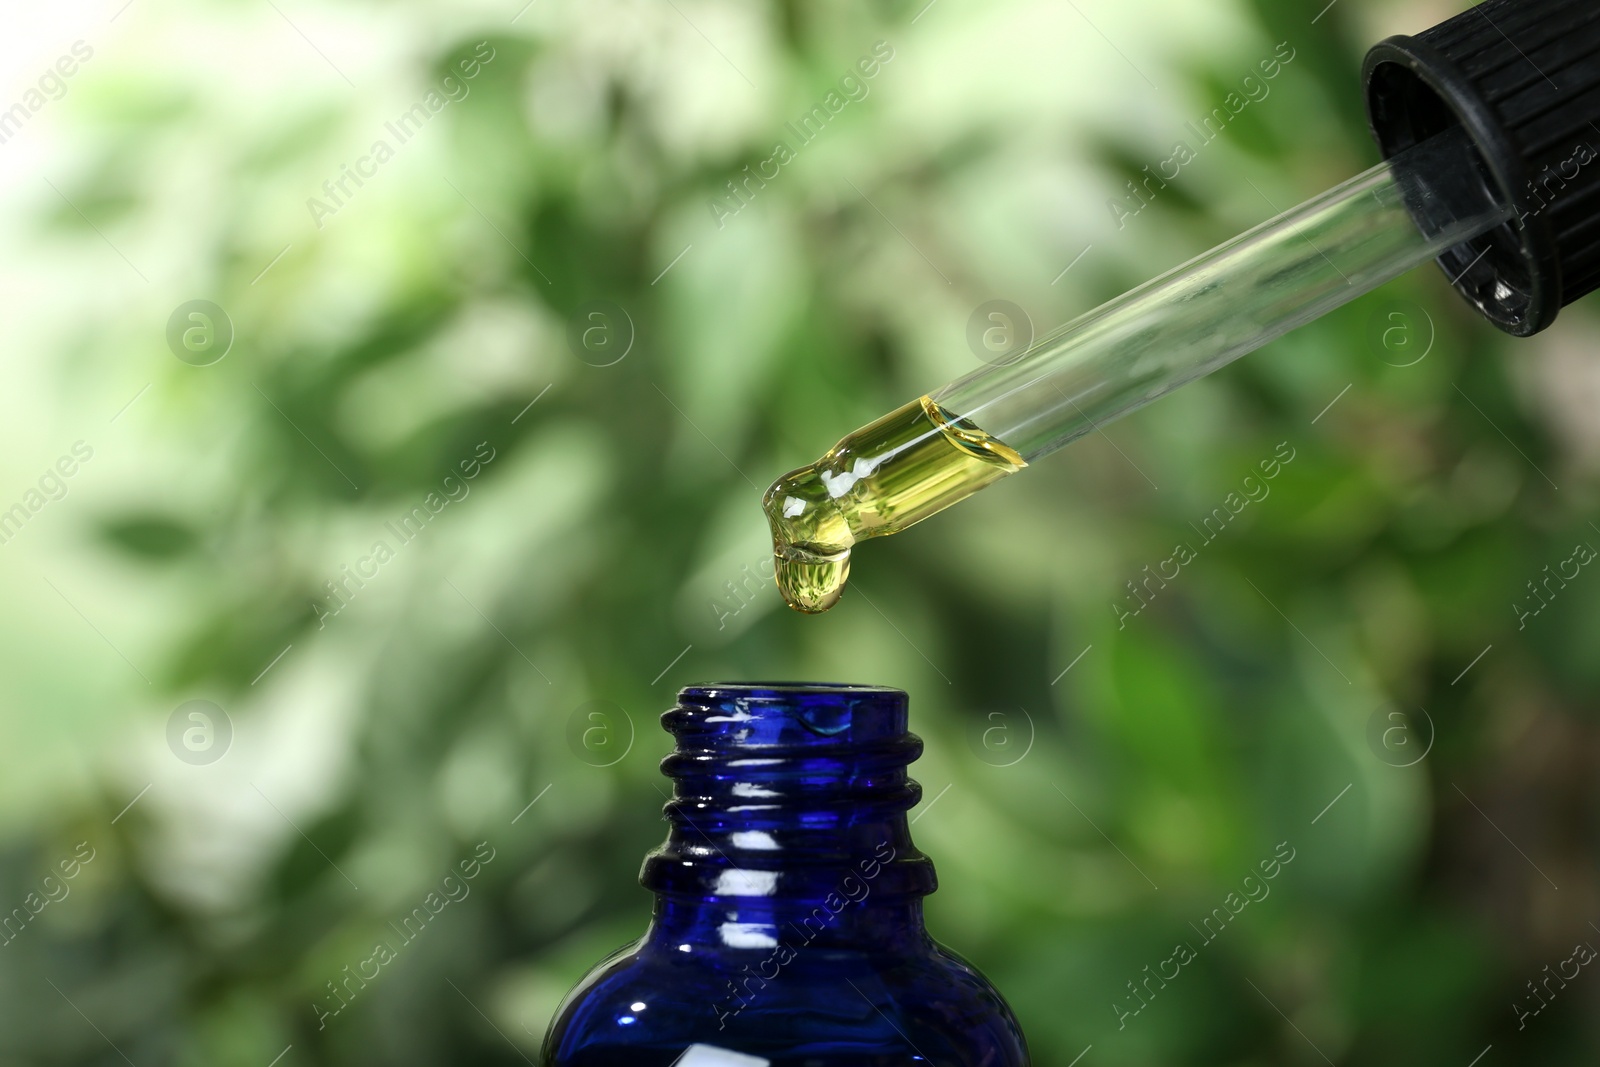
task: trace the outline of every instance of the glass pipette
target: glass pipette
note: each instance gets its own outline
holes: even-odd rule
[[[791,472],[770,487],[763,502],[773,536],[778,586],[791,607],[815,614],[836,604],[849,573],[851,548],[862,539],[896,533],[1082,436],[1427,262],[1437,259],[1452,283],[1488,320],[1509,333],[1525,337],[1549,326],[1561,307],[1600,287],[1600,14],[1590,0],[1489,0],[1418,35],[1390,37],[1369,51],[1363,71],[1371,127],[1387,162],[1061,327],[1007,364],[978,369],[848,435],[815,463]]]
[[[1108,422],[1118,418],[1508,221],[1513,209],[1493,195],[1467,136],[1458,129],[1437,136],[1036,340],[1019,359],[975,371],[850,434],[816,463],[785,475],[767,493],[765,505],[774,536],[779,586],[791,606],[810,613],[825,610],[837,601],[847,577],[851,547],[859,540],[898,532]]]

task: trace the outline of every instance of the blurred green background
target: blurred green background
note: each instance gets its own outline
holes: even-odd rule
[[[662,833],[659,712],[692,680],[782,678],[890,683],[911,692],[925,794],[914,831],[942,872],[929,925],[1008,994],[1043,1065],[1095,1065],[1592,1063],[1600,1051],[1600,979],[1586,970],[1536,1004],[1528,987],[1600,935],[1596,871],[1600,578],[1584,567],[1534,615],[1531,586],[1599,542],[1600,378],[1592,300],[1536,339],[1512,344],[1478,321],[1432,269],[1401,280],[899,537],[862,548],[844,604],[824,618],[791,615],[769,585],[759,491],[858,425],[979,364],[964,337],[975,307],[996,298],[1020,304],[1041,332],[1375,162],[1358,101],[1358,61],[1367,44],[1463,10],[1458,2],[1215,0],[743,3],[731,0],[115,3],[33,11],[8,47],[4,106],[24,107],[0,153],[5,246],[0,655],[0,1060],[9,1066],[528,1063],[559,997],[601,954],[642,932],[651,902],[634,877]],[[334,1017],[328,988],[483,842],[493,857],[454,903]],[[1114,606],[1267,458],[1295,458],[1125,626]],[[788,130],[880,43],[892,54],[808,144]],[[1295,858],[1210,944],[1196,928],[1280,846]],[[1137,215],[1127,187],[1181,142],[1196,158]],[[1199,957],[1137,1012],[1129,986],[1186,940]],[[795,156],[739,203],[726,189],[782,142]],[[1187,130],[1220,106],[1233,117],[1211,144]],[[45,75],[81,39],[92,53],[58,83]],[[193,299],[214,302],[226,318],[173,314]],[[1261,61],[1294,55],[1263,83]]]

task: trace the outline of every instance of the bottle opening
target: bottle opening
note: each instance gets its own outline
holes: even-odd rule
[[[725,752],[735,749],[812,748],[822,744],[835,747],[897,740],[909,753],[906,763],[920,752],[920,743],[908,731],[908,698],[903,690],[875,685],[822,682],[730,682],[688,686],[680,692],[677,706],[663,715],[662,726],[677,738],[679,751],[713,749]]]

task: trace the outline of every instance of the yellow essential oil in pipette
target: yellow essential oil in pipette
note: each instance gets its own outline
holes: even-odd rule
[[[773,535],[777,585],[789,606],[804,613],[821,613],[838,603],[848,576],[852,546],[859,540],[896,533],[1027,465],[1021,455],[968,421],[953,415],[926,395],[845,437],[814,464],[789,472],[770,487],[762,501]]]

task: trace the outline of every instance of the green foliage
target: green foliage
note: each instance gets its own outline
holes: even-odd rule
[[[1534,357],[1490,334],[1435,276],[1407,277],[902,536],[861,548],[845,604],[820,620],[791,616],[755,574],[766,553],[760,490],[859,424],[976,365],[962,338],[970,309],[998,294],[1025,306],[1043,330],[1267,216],[1250,180],[1283,207],[1371,162],[1356,100],[1360,16],[1390,9],[1346,0],[1314,27],[1299,5],[1085,4],[1057,8],[706,3],[533,5],[514,23],[411,4],[350,89],[310,53],[271,98],[128,60],[73,116],[89,151],[62,191],[135,260],[182,262],[127,306],[83,320],[66,377],[84,422],[154,383],[116,427],[101,470],[54,520],[87,536],[51,550],[62,595],[128,652],[122,661],[41,585],[45,638],[17,633],[8,699],[19,708],[0,905],[12,907],[81,839],[100,857],[0,954],[0,1060],[23,1065],[102,1063],[285,1064],[524,1063],[566,987],[649,918],[637,863],[660,836],[659,713],[689,680],[809,677],[905,686],[928,751],[916,773],[941,800],[915,828],[942,873],[930,924],[1013,999],[1041,1064],[1173,1063],[1465,1064],[1491,1041],[1501,1062],[1594,1059],[1580,987],[1519,1033],[1509,1005],[1543,966],[1592,936],[1597,603],[1588,572],[1524,630],[1506,607],[1591,529],[1594,474],[1511,363]],[[1302,53],[1251,112],[1122,229],[1104,205],[1285,37]],[[318,228],[303,204],[486,39],[496,58]],[[896,49],[870,89],[729,218],[728,186],[880,38]],[[1282,842],[1298,857],[1168,988],[1119,1028],[1128,982],[1167,956]],[[1297,454],[1256,503],[1130,619],[1113,606],[1283,441]],[[330,991],[482,841],[497,856],[375,980]],[[201,293],[227,309],[239,340],[214,366],[178,363],[161,340],[166,309]],[[222,760],[184,763],[162,739],[173,707],[215,700],[234,730]],[[1439,737],[1425,760],[1399,769],[1370,745],[1372,716],[1426,708]],[[632,348],[608,367],[571,346],[596,300],[621,307]],[[1395,309],[1426,309],[1433,350],[1408,367],[1373,337]],[[109,257],[85,219],[56,200],[40,223],[53,250]],[[29,766],[40,711],[74,735],[72,772]],[[219,23],[243,49],[301,48],[286,26]],[[993,711],[1032,741],[1006,768],[983,745]],[[337,57],[357,53],[334,35],[297,6],[289,13]],[[609,766],[572,738],[605,729]],[[72,653],[28,652],[60,634]]]

